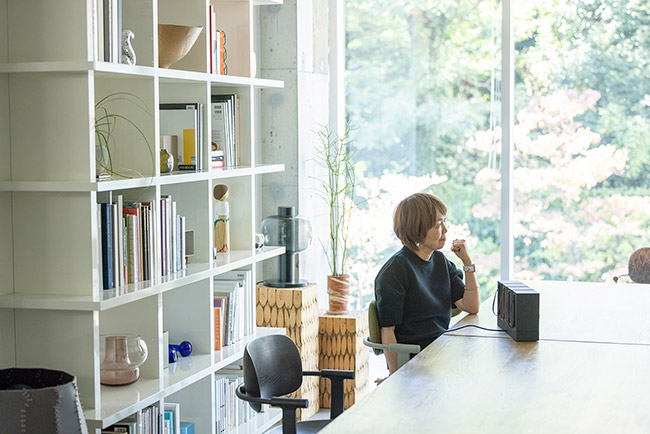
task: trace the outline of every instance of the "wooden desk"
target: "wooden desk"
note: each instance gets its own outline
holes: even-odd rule
[[[650,432],[650,413],[648,405],[650,346],[597,344],[551,341],[518,343],[510,339],[490,339],[474,337],[444,335],[389,378],[370,394],[346,411],[324,429],[322,433],[531,433],[632,433]]]
[[[322,433],[491,433],[530,433],[569,432],[573,433],[650,432],[650,414],[647,395],[650,388],[650,313],[650,285],[618,285],[561,282],[526,282],[540,293],[540,342],[515,343],[508,335],[488,332],[471,328],[442,336],[391,376],[374,391],[326,427]],[[496,320],[489,300],[482,305],[480,316],[467,316],[458,325],[473,323],[496,329]]]
[[[621,343],[650,345],[650,285],[573,282],[530,281],[525,283],[540,293],[540,340],[570,340],[575,341]],[[474,324],[493,329],[498,328],[496,316],[492,312],[492,297],[481,304],[479,316],[469,315],[462,319],[453,328],[468,324]],[[510,339],[509,335],[503,332],[495,333],[473,328],[467,328],[450,334],[470,336],[490,336]]]

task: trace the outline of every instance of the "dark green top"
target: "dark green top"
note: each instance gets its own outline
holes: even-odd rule
[[[462,279],[463,273],[439,251],[434,251],[428,261],[423,260],[407,247],[403,247],[384,264],[375,279],[375,296],[380,327],[395,326],[395,335],[398,343],[417,344],[424,348],[449,328],[452,305],[464,295],[465,285]]]

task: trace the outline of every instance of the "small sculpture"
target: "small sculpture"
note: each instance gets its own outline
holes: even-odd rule
[[[214,246],[217,252],[229,252],[229,205],[227,201],[228,195],[228,185],[220,184],[214,187],[213,194],[215,200],[214,211]]]
[[[121,36],[121,63],[132,65],[136,65],[136,55],[131,42],[135,36],[133,32],[128,29],[123,29]]]

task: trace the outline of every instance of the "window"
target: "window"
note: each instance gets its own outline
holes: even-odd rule
[[[650,4],[636,1],[609,2],[599,1],[522,0],[514,3],[515,84],[514,169],[510,181],[514,187],[513,208],[514,268],[512,278],[605,281],[625,272],[628,257],[635,248],[650,244],[650,73]],[[478,267],[483,299],[493,292],[500,274],[500,155],[501,1],[491,0],[467,1],[421,0],[346,0],[346,115],[357,150],[356,159],[361,185],[357,192],[367,201],[356,211],[351,230],[351,271],[355,287],[360,288],[359,307],[373,297],[373,281],[380,267],[401,246],[392,233],[392,211],[399,200],[416,191],[431,191],[448,203],[451,228],[447,239],[466,238]]]
[[[491,175],[498,172],[498,139],[492,132],[498,129],[500,109],[498,82],[500,75],[500,19],[499,6],[496,1],[453,1],[443,2],[402,0],[388,1],[346,0],[346,87],[347,119],[353,129],[351,136],[357,148],[355,157],[361,184],[356,193],[366,201],[355,211],[350,234],[350,273],[361,296],[359,308],[374,297],[374,278],[382,265],[401,245],[392,232],[392,212],[401,199],[418,191],[429,191],[443,199],[448,207],[449,232],[447,236],[449,246],[454,238],[466,239],[471,249],[473,260],[480,265],[480,276],[487,295],[490,281],[495,286],[499,268],[499,178]]]

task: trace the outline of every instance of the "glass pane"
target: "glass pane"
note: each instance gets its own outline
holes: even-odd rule
[[[439,196],[449,207],[448,218],[452,223],[447,237],[449,245],[454,238],[466,238],[473,261],[477,264],[483,299],[495,290],[499,267],[499,211],[498,140],[500,108],[498,81],[500,77],[500,5],[497,1],[381,0],[346,0],[346,82],[347,118],[353,130],[351,136],[357,149],[355,159],[360,185],[356,194],[365,200],[355,211],[350,230],[351,255],[348,262],[359,309],[374,297],[374,279],[382,264],[402,246],[392,232],[392,215],[396,204],[411,193],[427,191]],[[457,259],[446,249],[447,258]]]
[[[515,7],[516,93],[514,197],[515,245],[515,277],[521,279],[546,279],[596,281],[606,281],[627,271],[627,260],[634,249],[650,245],[650,180],[648,173],[650,162],[650,3],[635,1],[610,1],[594,0],[567,2],[556,0],[517,1]]]

